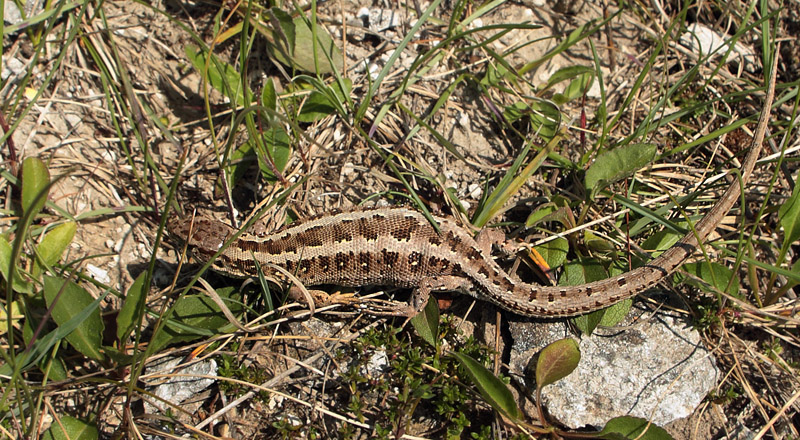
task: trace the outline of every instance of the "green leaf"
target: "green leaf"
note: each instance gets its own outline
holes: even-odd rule
[[[90,305],[96,301],[90,293],[78,285],[68,280],[51,276],[44,275],[44,296],[48,307],[52,308],[51,317],[60,326],[66,324],[74,316],[81,314]],[[95,307],[85,315],[77,327],[66,336],[67,341],[81,353],[90,358],[99,361],[104,359],[101,349],[104,326],[98,307]]]
[[[267,78],[263,85],[261,97],[261,105],[264,107],[269,109],[274,112],[277,111],[277,103],[278,101],[274,83],[272,78]]]
[[[707,291],[706,282],[718,290],[724,292],[737,298],[741,298],[739,291],[739,283],[738,279],[728,267],[714,262],[697,262],[684,264],[683,269],[706,283],[699,282],[691,278],[687,278],[680,274],[676,274],[676,281],[679,282],[685,280],[689,284],[701,289]]]
[[[652,257],[656,257],[664,251],[668,249],[678,242],[682,236],[682,235],[670,230],[660,230],[649,237],[641,244],[641,248],[652,253]]]
[[[150,287],[143,283],[147,277],[147,272],[142,272],[129,288],[126,295],[122,306],[117,316],[116,322],[117,326],[117,339],[120,343],[124,344],[135,327],[141,324],[144,308],[144,302]]]
[[[153,338],[151,342],[155,347],[154,352],[156,352],[168,344],[195,340],[203,336],[210,336],[234,330],[233,325],[228,322],[215,302],[206,296],[189,295],[180,298],[173,306],[173,312],[169,320]],[[240,316],[243,310],[243,306],[232,287],[217,289],[217,294],[224,300],[234,316]]]
[[[583,315],[577,316],[571,319],[574,325],[584,334],[591,335],[595,328],[602,322],[606,309],[599,309]]]
[[[313,31],[303,16],[292,19],[290,15],[274,6],[269,12],[271,28],[264,26],[258,26],[257,29],[267,35],[268,43],[267,47],[271,56],[283,64],[307,72],[320,74],[333,73],[335,67],[338,72],[343,68],[341,51],[337,47],[324,26],[317,25]],[[314,38],[315,31],[317,39],[315,45]]]
[[[234,67],[221,61],[213,54],[209,54],[203,50],[191,45],[187,45],[185,49],[186,56],[194,67],[209,84],[238,106],[251,102],[249,92],[246,100],[245,92],[242,88],[241,77]]]
[[[554,196],[554,202],[545,204],[535,210],[526,220],[526,227],[531,227],[544,222],[557,222],[568,229],[575,226],[574,217],[570,208],[562,199]]]
[[[512,123],[522,119],[527,119],[531,122],[532,130],[542,138],[547,141],[553,138],[557,132],[561,116],[559,110],[553,103],[543,100],[533,100],[528,104],[524,102],[518,102],[505,108],[503,114],[506,120]]]
[[[630,310],[633,303],[633,298],[628,298],[602,310],[601,318],[598,325],[606,327],[611,327],[616,325],[626,317]]]
[[[546,203],[538,207],[530,214],[526,220],[525,225],[527,227],[532,227],[544,222],[548,221],[547,219],[559,209],[554,203]]]
[[[793,243],[800,238],[800,185],[795,185],[792,194],[779,208],[779,222],[784,231],[784,242]]]
[[[440,318],[438,305],[436,300],[431,294],[424,309],[413,318],[412,318],[411,322],[419,335],[432,346],[437,348],[439,340],[438,338],[439,332],[439,318]]]
[[[40,212],[47,200],[47,193],[42,194],[38,199],[39,194],[47,191],[47,187],[50,181],[50,174],[45,164],[39,158],[33,157],[28,157],[23,161],[22,168],[22,192],[21,196],[23,213],[32,212],[31,218]]]
[[[37,247],[36,251],[37,259],[32,271],[32,275],[36,280],[45,271],[47,267],[51,266],[58,262],[62,255],[73,239],[77,226],[76,222],[68,221],[51,229],[43,238]]]
[[[593,75],[594,71],[594,68],[587,66],[567,66],[557,70],[551,75],[543,90],[546,90],[563,81],[574,79],[588,73]]]
[[[42,360],[44,356],[52,354],[51,349],[76,329],[93,313],[99,310],[99,305],[106,297],[110,293],[107,291],[69,319],[66,323],[61,324],[53,331],[33,342],[32,348],[17,355],[17,370],[23,371]],[[27,316],[23,328],[23,332],[26,342],[30,342],[32,337],[33,329],[30,327],[34,324],[31,317]],[[11,375],[13,372],[11,364],[4,364],[0,366],[0,375]],[[37,298],[33,298],[29,301],[37,301]],[[60,362],[58,358],[53,360]],[[28,309],[32,308],[28,305]]]
[[[561,105],[580,97],[584,96],[588,91],[592,85],[594,80],[594,71],[583,74],[574,79],[565,89],[563,93],[553,95],[553,100],[556,104]]]
[[[608,421],[602,431],[593,435],[597,438],[612,440],[624,440],[628,439],[647,440],[672,440],[672,437],[662,428],[643,419],[630,416],[621,416]]]
[[[6,307],[4,303],[0,308],[0,335],[7,333],[9,320],[8,311],[10,311],[11,317],[11,324],[13,328],[18,328],[19,324],[24,316],[22,309],[18,301],[12,302],[10,307]]]
[[[6,240],[5,236],[0,235],[0,272],[5,280],[8,280],[8,272],[11,268],[11,261],[13,249],[10,243]],[[19,269],[14,271],[14,277],[12,283],[13,290],[20,293],[31,293],[31,285],[27,281],[23,280],[19,272]]]
[[[567,80],[571,80],[570,84],[566,87],[563,93],[556,94],[552,97],[556,104],[561,105],[573,99],[583,96],[590,87],[594,79],[594,68],[587,66],[567,66],[556,71],[549,79],[543,90],[547,90],[556,84]]]
[[[269,163],[271,162],[278,172],[282,172],[287,164],[291,151],[290,139],[287,133],[279,126],[273,125],[270,129],[266,130],[262,138],[264,144],[269,152],[269,154],[262,150],[257,143],[255,145],[258,151],[258,162],[263,178],[270,182],[273,182],[278,179]]]
[[[453,352],[451,356],[455,357],[476,386],[479,392],[489,405],[496,410],[515,420],[519,420],[521,416],[519,410],[512,394],[507,387],[505,383],[498,378],[482,364],[466,354]]]
[[[49,440],[95,440],[99,438],[99,433],[95,425],[91,424],[70,416],[59,416],[58,420],[54,421],[49,429],[43,434],[42,439]]]
[[[604,254],[608,254],[613,252],[616,250],[613,244],[607,240],[597,235],[589,230],[584,230],[584,242],[589,249],[595,252],[599,252]]]
[[[590,194],[592,199],[601,190],[608,185],[624,178],[632,174],[652,162],[655,156],[657,150],[655,145],[651,144],[630,144],[604,153],[599,155],[591,166],[587,171],[585,177],[585,185]]]
[[[564,272],[559,280],[559,285],[577,285],[608,278],[608,273],[598,260],[594,259],[584,259],[580,261],[567,263],[564,267]],[[596,327],[601,321],[606,309],[601,309],[572,319],[572,321],[580,331],[586,334],[591,334]]]
[[[297,117],[298,122],[313,123],[329,115],[333,114],[342,106],[336,104],[345,102],[351,91],[353,82],[349,79],[343,79],[345,90],[341,89],[339,82],[333,82],[324,92],[319,90],[313,90],[304,103]]]
[[[535,376],[537,389],[540,389],[547,385],[551,384],[569,375],[577,366],[581,357],[580,351],[576,342],[570,338],[566,338],[554,342],[545,347],[539,354],[537,360]]]
[[[564,266],[564,272],[559,280],[559,285],[566,286],[572,286],[605,279],[609,276],[601,263],[597,259],[587,258],[579,261],[575,261],[568,263]]]
[[[548,265],[551,268],[559,267],[565,263],[569,247],[569,243],[567,239],[562,236],[551,241],[534,247],[534,249],[538,252]]]

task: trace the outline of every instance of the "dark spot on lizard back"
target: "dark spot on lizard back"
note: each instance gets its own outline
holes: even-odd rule
[[[399,260],[399,253],[390,251],[385,249],[381,250],[383,264],[388,267],[394,266]]]
[[[414,218],[403,217],[405,218],[400,219],[391,232],[391,236],[396,239],[400,241],[406,241],[410,240],[413,235],[419,227],[418,221]]]
[[[346,253],[338,252],[334,257],[334,263],[337,270],[341,270],[345,268],[346,268],[349,258],[349,257]]]
[[[357,256],[358,261],[359,269],[362,273],[369,274],[371,265],[371,254],[368,252],[360,252]]]
[[[335,223],[330,226],[333,239],[335,243],[348,242],[353,241],[353,233],[341,223]]]
[[[378,239],[379,234],[379,230],[376,224],[370,222],[368,218],[364,217],[359,217],[356,221],[356,229],[358,234],[368,241],[374,241]]]
[[[322,255],[320,255],[316,260],[319,267],[322,272],[326,272],[330,270],[330,257]]]

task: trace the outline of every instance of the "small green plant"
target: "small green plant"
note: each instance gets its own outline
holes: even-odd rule
[[[255,368],[241,359],[227,354],[224,354],[218,357],[219,365],[217,375],[225,378],[234,379],[237,381],[230,381],[222,380],[218,383],[221,391],[233,399],[238,397],[253,389],[239,382],[251,384],[261,384],[267,381],[271,377],[267,370],[260,368]],[[263,390],[257,390],[258,401],[266,402],[269,398],[269,393]]]
[[[403,433],[422,415],[433,416],[436,425],[447,433],[447,438],[458,438],[472,428],[474,410],[469,403],[473,397],[467,388],[458,379],[458,364],[454,358],[440,357],[434,347],[402,333],[397,328],[389,327],[383,330],[372,329],[355,341],[347,352],[356,355],[342,377],[348,397],[348,408],[359,421],[369,421],[376,430],[371,434],[377,438],[392,438]],[[489,354],[488,350],[469,339],[460,349],[484,360]],[[454,328],[446,321],[439,334],[440,340],[452,341],[455,336]],[[367,402],[385,402],[379,404],[381,411],[374,411]]]

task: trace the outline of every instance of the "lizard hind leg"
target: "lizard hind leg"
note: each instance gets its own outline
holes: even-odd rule
[[[407,303],[394,303],[381,307],[373,307],[367,312],[377,316],[387,316],[404,317],[411,319],[421,312],[426,306],[430,297],[431,292],[456,291],[474,296],[472,289],[474,289],[474,285],[468,278],[450,275],[448,276],[436,276],[424,278],[419,281],[418,285],[413,291]]]
[[[475,238],[476,243],[480,249],[484,252],[487,257],[491,257],[493,246],[496,246],[499,251],[506,256],[511,256],[516,255],[519,245],[513,241],[508,239],[502,230],[494,228],[485,228],[480,231]]]
[[[461,293],[465,293],[471,296],[475,296],[473,290],[475,286],[468,278],[459,276],[449,275],[447,276],[440,276],[428,277],[421,280],[417,288],[412,292],[412,296],[409,300],[409,310],[414,313],[408,317],[413,317],[424,309],[429,299],[431,292],[435,292],[456,291]]]

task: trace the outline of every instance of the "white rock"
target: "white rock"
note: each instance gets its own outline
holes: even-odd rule
[[[461,112],[463,113],[460,113],[457,120],[458,124],[462,127],[468,127],[469,125],[470,120],[469,115],[465,112]]]
[[[390,9],[375,8],[368,11],[368,29],[373,32],[378,33],[400,26],[405,20],[405,15],[402,11]],[[363,19],[361,15],[358,16]]]
[[[551,416],[574,429],[589,425],[600,427],[613,417],[630,415],[647,419],[661,426],[690,415],[717,383],[721,375],[712,355],[704,345],[699,333],[683,318],[660,311],[654,314],[648,310],[637,320],[627,319],[621,325],[621,329],[597,329],[594,335],[580,337],[579,344],[581,359],[576,369],[568,376],[543,389],[543,402]],[[509,328],[514,341],[510,363],[512,371],[517,375],[536,364],[529,361],[545,344],[570,336],[563,323],[551,323],[511,322]],[[636,307],[630,314],[642,313]],[[527,383],[531,390],[535,384]]]
[[[13,76],[17,77],[23,74],[25,70],[26,64],[20,60],[16,58],[9,58],[5,57],[7,58],[3,58],[3,62],[2,73],[0,73],[0,77],[4,81]]]
[[[107,285],[110,281],[107,271],[96,266],[92,264],[87,264],[86,269],[89,276],[98,281]]]
[[[680,43],[700,56],[705,57],[713,53],[715,57],[722,56],[727,50],[731,42],[730,36],[722,35],[716,31],[700,23],[696,23],[689,26],[686,31],[680,38]],[[733,47],[732,52],[727,59],[729,63],[734,61],[742,63],[745,70],[752,73],[756,68],[756,55],[753,49],[737,41]]]
[[[482,187],[483,186],[478,183],[471,183],[468,187],[468,196],[471,198],[475,199],[479,199],[482,193]]]
[[[191,377],[191,375],[202,376],[216,376],[217,370],[217,363],[212,359],[195,363],[176,370],[177,366],[181,363],[182,358],[165,358],[161,364],[147,367],[147,374],[160,373],[177,373],[181,376],[170,378],[164,383],[165,378],[150,379],[160,384],[153,389],[153,394],[173,404],[177,405],[215,383],[213,379],[198,377]],[[159,400],[154,399],[145,401],[145,412],[150,413],[166,410],[167,405]]]

